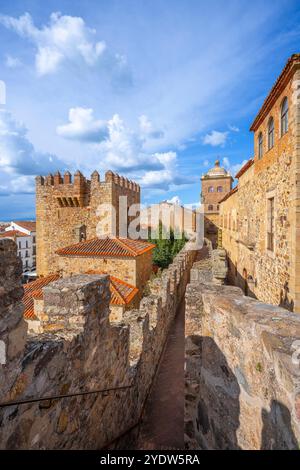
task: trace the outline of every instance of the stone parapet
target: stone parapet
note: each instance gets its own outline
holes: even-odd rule
[[[300,320],[299,315],[291,313],[284,309],[260,302],[244,295],[239,287],[223,286],[208,282],[193,282],[186,287],[186,348],[185,442],[188,449],[297,449],[300,441],[300,371],[299,364]]]
[[[44,288],[44,304],[43,333],[26,335],[26,326],[19,308],[22,291],[18,270],[19,262],[16,257],[16,246],[10,241],[0,244],[0,258],[6,261],[5,272],[1,272],[5,284],[0,293],[0,331],[4,332],[1,337],[5,351],[9,350],[5,364],[0,365],[2,369],[0,403],[12,403],[0,409],[0,449],[99,449],[105,446],[116,447],[115,440],[138,422],[162,353],[169,329],[183,296],[195,253],[184,249],[176,256],[173,263],[162,274],[159,289],[156,282],[149,285],[149,296],[142,299],[139,310],[126,311],[122,323],[109,322],[109,289],[107,276],[81,275],[56,281]],[[21,342],[19,328],[23,325],[25,333]],[[48,398],[21,404],[24,400]]]

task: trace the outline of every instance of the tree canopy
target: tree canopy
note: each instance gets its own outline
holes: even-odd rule
[[[177,234],[177,232],[175,236],[174,230],[170,228],[170,235],[167,239],[165,237],[162,223],[160,222],[158,230],[157,238],[151,238],[151,231],[149,230],[148,242],[155,243],[156,247],[153,252],[153,263],[159,267],[163,269],[167,268],[171,263],[176,255],[183,247],[186,243],[187,239],[184,233]]]

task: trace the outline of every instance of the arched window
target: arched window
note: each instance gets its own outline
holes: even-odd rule
[[[212,193],[213,191],[214,193],[214,189],[213,186],[211,186],[208,188],[208,192]]]
[[[222,192],[223,191],[223,187],[222,186],[218,186],[217,188],[217,192]]]
[[[288,130],[288,101],[287,97],[285,97],[282,103],[281,110],[281,136],[283,136]]]
[[[208,205],[208,210],[211,211],[213,210],[213,205],[209,204],[211,205]]]
[[[258,158],[261,159],[263,155],[263,136],[261,131],[258,136]]]
[[[269,120],[268,127],[268,148],[269,150],[273,148],[274,144],[274,120],[272,116]]]

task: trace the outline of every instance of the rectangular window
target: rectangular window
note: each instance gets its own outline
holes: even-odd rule
[[[271,251],[274,251],[274,197],[270,198],[268,198],[267,203],[267,249]]]
[[[258,158],[261,159],[263,155],[263,136],[261,132],[258,137]]]
[[[19,240],[18,245],[19,245],[19,249],[21,249],[21,242]]]

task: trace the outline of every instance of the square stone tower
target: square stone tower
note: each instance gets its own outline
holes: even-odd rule
[[[49,175],[45,177],[40,176],[36,177],[36,190],[37,272],[38,276],[44,276],[58,271],[58,256],[55,251],[71,244],[95,237],[99,234],[99,225],[102,234],[114,233],[113,227],[115,223],[115,235],[119,236],[119,212],[120,196],[127,196],[127,209],[133,204],[140,204],[140,189],[139,185],[110,171],[106,172],[104,181],[100,181],[100,176],[97,170],[93,172],[90,180],[84,177],[80,171],[75,172],[74,179],[68,170],[63,176],[58,172],[54,175]],[[103,209],[99,211],[99,206],[104,204],[108,205],[103,214]],[[130,221],[127,214],[127,226]]]
[[[216,247],[219,222],[219,203],[224,197],[224,196],[230,192],[232,188],[233,178],[226,169],[220,166],[219,160],[216,160],[214,167],[201,177],[201,185],[202,189],[201,194],[201,202],[204,206],[204,225],[205,223],[204,232],[205,236],[212,241],[214,247]]]

